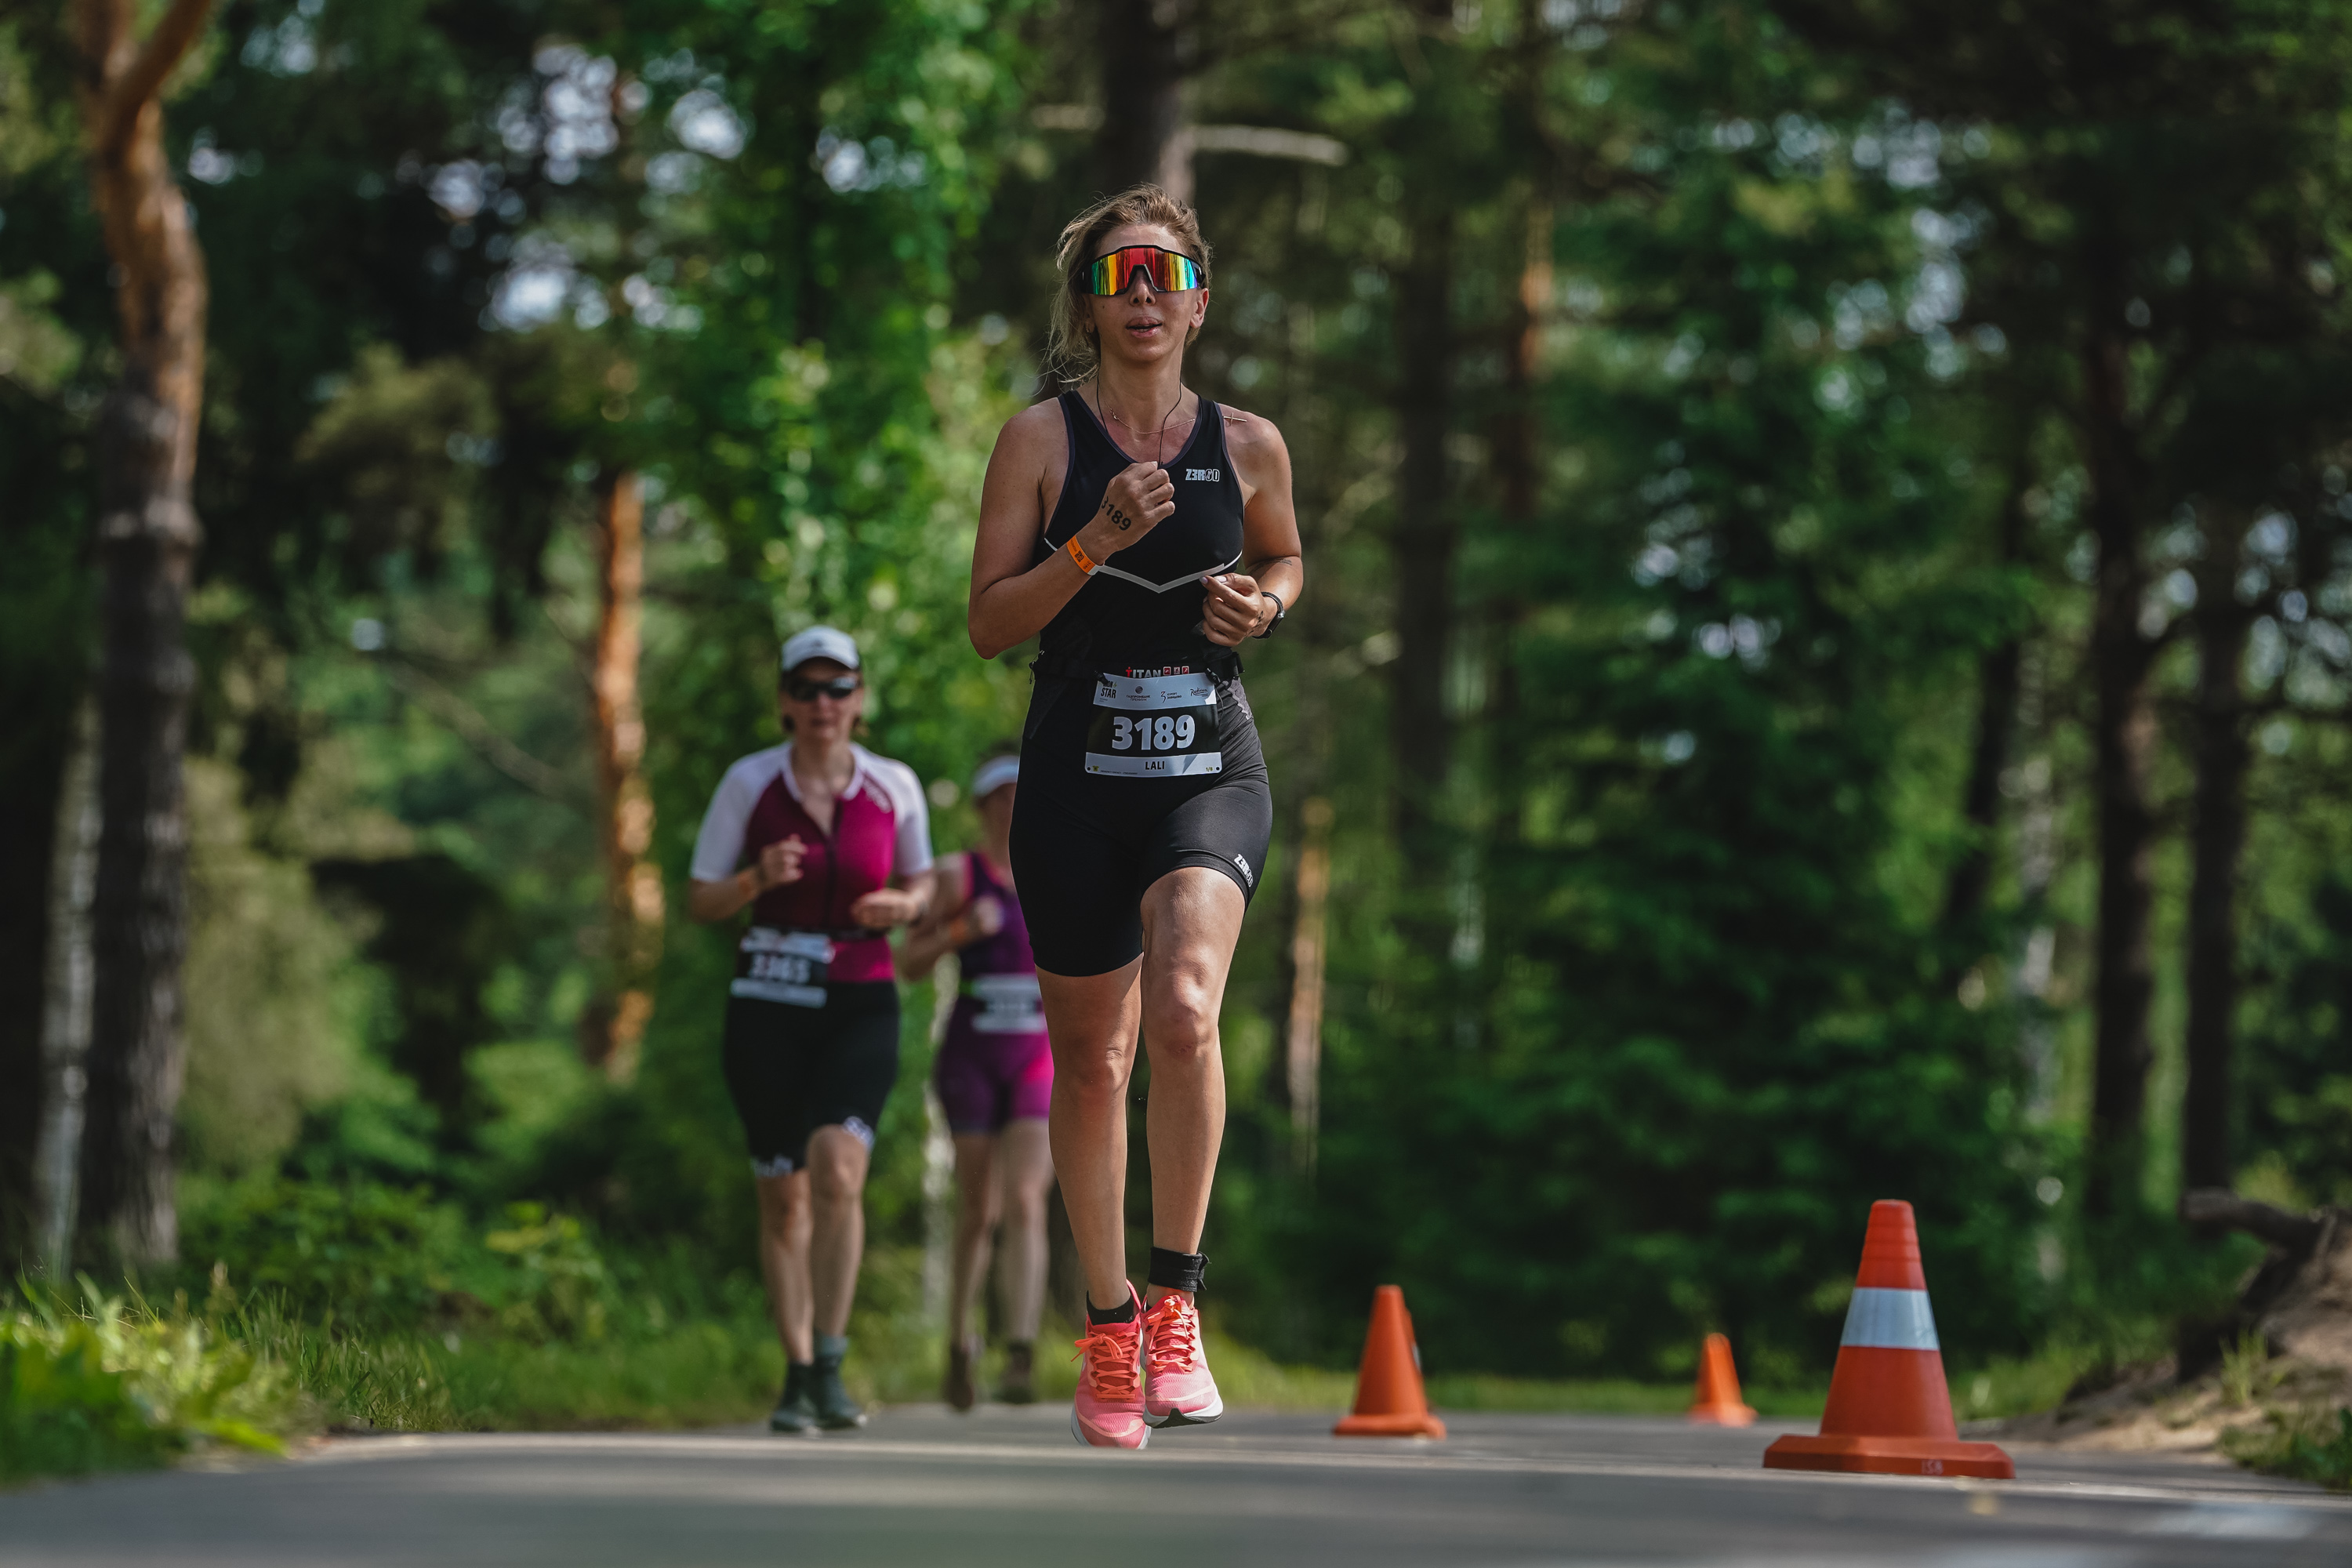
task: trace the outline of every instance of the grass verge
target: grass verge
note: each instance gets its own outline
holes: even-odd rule
[[[186,1310],[184,1300],[159,1311],[135,1297],[108,1297],[85,1279],[79,1300],[27,1290],[22,1306],[0,1313],[0,1481],[160,1465],[194,1448],[215,1444],[265,1453],[282,1452],[285,1436],[306,1427],[311,1417],[299,1384],[279,1362]]]
[[[2219,1443],[2224,1455],[2251,1468],[2317,1483],[2337,1490],[2352,1490],[2352,1406],[2335,1410],[2307,1409],[2272,1412],[2263,1427],[2223,1434]]]

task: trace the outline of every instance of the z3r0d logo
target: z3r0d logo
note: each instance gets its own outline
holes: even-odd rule
[[[1186,468],[1183,474],[1184,480],[1215,483],[1222,481],[1222,468]]]

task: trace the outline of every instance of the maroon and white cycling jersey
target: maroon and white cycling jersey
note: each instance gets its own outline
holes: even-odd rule
[[[723,881],[770,845],[797,836],[803,847],[800,879],[768,889],[752,905],[753,932],[807,933],[827,939],[829,952],[821,973],[835,984],[890,980],[894,972],[886,933],[861,935],[848,910],[858,898],[932,864],[925,796],[912,769],[853,745],[856,772],[835,803],[833,832],[821,831],[803,805],[790,763],[793,746],[789,742],[743,757],[730,767],[714,795],[698,836],[690,873],[698,881]]]

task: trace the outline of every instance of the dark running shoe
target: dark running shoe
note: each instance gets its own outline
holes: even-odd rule
[[[1015,1342],[1007,1345],[1005,1365],[994,1396],[998,1401],[1008,1405],[1025,1405],[1035,1402],[1036,1395],[1034,1384],[1034,1343]]]
[[[969,1412],[977,1401],[976,1367],[983,1347],[977,1337],[968,1336],[961,1341],[950,1342],[943,1395],[950,1407],[959,1412]]]
[[[811,1395],[817,1425],[829,1431],[862,1427],[867,1419],[865,1412],[847,1394],[840,1377],[842,1356],[820,1356],[814,1363],[811,1379]]]
[[[811,1394],[815,1368],[806,1364],[789,1364],[782,1392],[769,1421],[771,1431],[782,1434],[805,1435],[814,1433],[820,1425],[819,1413]]]

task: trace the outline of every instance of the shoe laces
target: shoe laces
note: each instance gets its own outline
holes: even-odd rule
[[[1087,1336],[1074,1342],[1084,1363],[1084,1375],[1097,1399],[1117,1404],[1131,1403],[1140,1398],[1139,1380],[1135,1359],[1134,1326],[1126,1324],[1090,1324]]]
[[[1193,1304],[1181,1296],[1171,1293],[1161,1297],[1145,1314],[1147,1354],[1153,1373],[1173,1373],[1188,1370],[1199,1358],[1199,1318]]]

